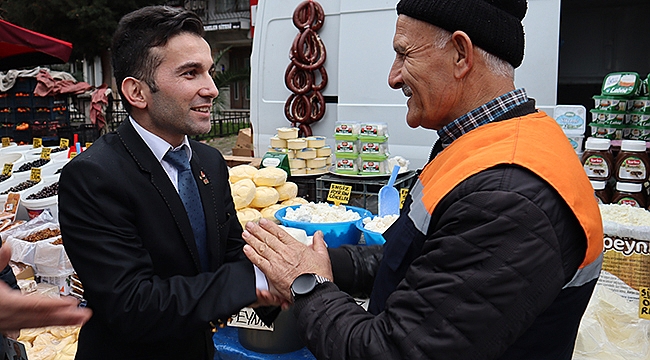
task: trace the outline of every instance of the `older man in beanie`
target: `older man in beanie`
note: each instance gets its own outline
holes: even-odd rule
[[[433,148],[430,161],[421,172],[404,205],[399,220],[385,233],[386,243],[383,248],[350,246],[327,250],[319,234],[310,248],[299,244],[270,222],[248,223],[244,234],[246,255],[265,272],[272,285],[286,298],[294,301],[294,311],[307,346],[320,359],[571,359],[580,321],[599,275],[602,259],[602,228],[599,210],[589,182],[569,142],[553,119],[537,109],[524,90],[514,88],[514,69],[521,64],[524,53],[524,35],[521,21],[527,10],[526,0],[401,0],[397,6],[398,17],[393,44],[397,56],[389,74],[389,86],[402,90],[408,98],[408,126],[437,130],[439,137]],[[370,292],[369,311],[362,310],[349,294],[357,295]]]

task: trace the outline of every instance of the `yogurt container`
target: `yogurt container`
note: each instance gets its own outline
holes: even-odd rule
[[[625,138],[625,139],[634,140],[642,140],[646,141],[650,140],[650,126],[628,126],[627,129],[627,134]]]
[[[627,118],[626,123],[633,126],[650,126],[650,112],[646,113],[647,112],[628,112],[626,116]]]
[[[610,125],[620,125],[626,123],[626,117],[627,113],[620,111],[608,111],[592,109],[590,111],[592,115],[592,122],[595,123]]]
[[[584,134],[586,127],[586,110],[584,106],[561,105],[557,105],[554,110],[553,117],[563,130],[565,133],[579,135]]]
[[[650,97],[644,96],[646,97],[637,97],[627,100],[627,109],[628,111],[637,112],[650,112]]]
[[[591,123],[590,125],[592,137],[609,139],[610,140],[622,140],[629,133],[629,129],[623,125],[612,125],[595,123]]]
[[[604,79],[601,91],[601,95],[608,95],[628,98],[635,96],[639,96],[641,87],[641,80],[639,74],[635,72],[615,72],[607,75]]]
[[[596,95],[592,97],[595,103],[595,109],[599,110],[610,111],[626,111],[629,101],[625,99],[619,97],[599,95]]]

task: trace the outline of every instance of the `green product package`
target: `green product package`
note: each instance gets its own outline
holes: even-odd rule
[[[289,162],[288,155],[285,153],[281,152],[267,151],[263,157],[260,164],[260,168],[269,167],[276,167],[281,169],[285,171],[289,176],[291,175]]]
[[[634,72],[615,72],[607,75],[604,79],[601,91],[601,95],[609,95],[627,98],[641,95],[640,94],[642,82],[638,73]]]

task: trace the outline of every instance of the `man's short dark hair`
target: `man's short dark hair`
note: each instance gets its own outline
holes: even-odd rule
[[[120,86],[126,77],[133,77],[146,83],[153,92],[157,91],[154,77],[155,71],[162,61],[151,49],[155,47],[164,46],[171,37],[185,32],[195,34],[202,37],[204,33],[203,24],[200,18],[193,12],[179,8],[163,6],[148,6],[129,13],[122,18],[113,37],[111,50],[113,70],[123,104],[126,110],[130,112],[131,106],[125,98]]]

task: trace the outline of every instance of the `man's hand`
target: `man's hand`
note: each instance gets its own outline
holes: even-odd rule
[[[5,283],[0,281],[0,333],[5,333],[18,330],[22,328],[33,328],[58,325],[82,325],[90,318],[92,313],[90,309],[78,307],[78,301],[73,298],[67,298],[55,299],[39,295],[22,295],[20,291],[12,289]],[[5,268],[11,257],[11,249],[5,244],[0,249],[0,268]]]
[[[242,238],[248,243],[244,247],[244,254],[266,275],[271,291],[276,291],[284,299],[292,301],[290,286],[296,277],[304,273],[314,273],[329,279],[333,280],[331,266],[326,244],[320,231],[315,233],[312,246],[307,246],[296,240],[274,223],[265,219],[261,219],[258,224],[248,222]]]

